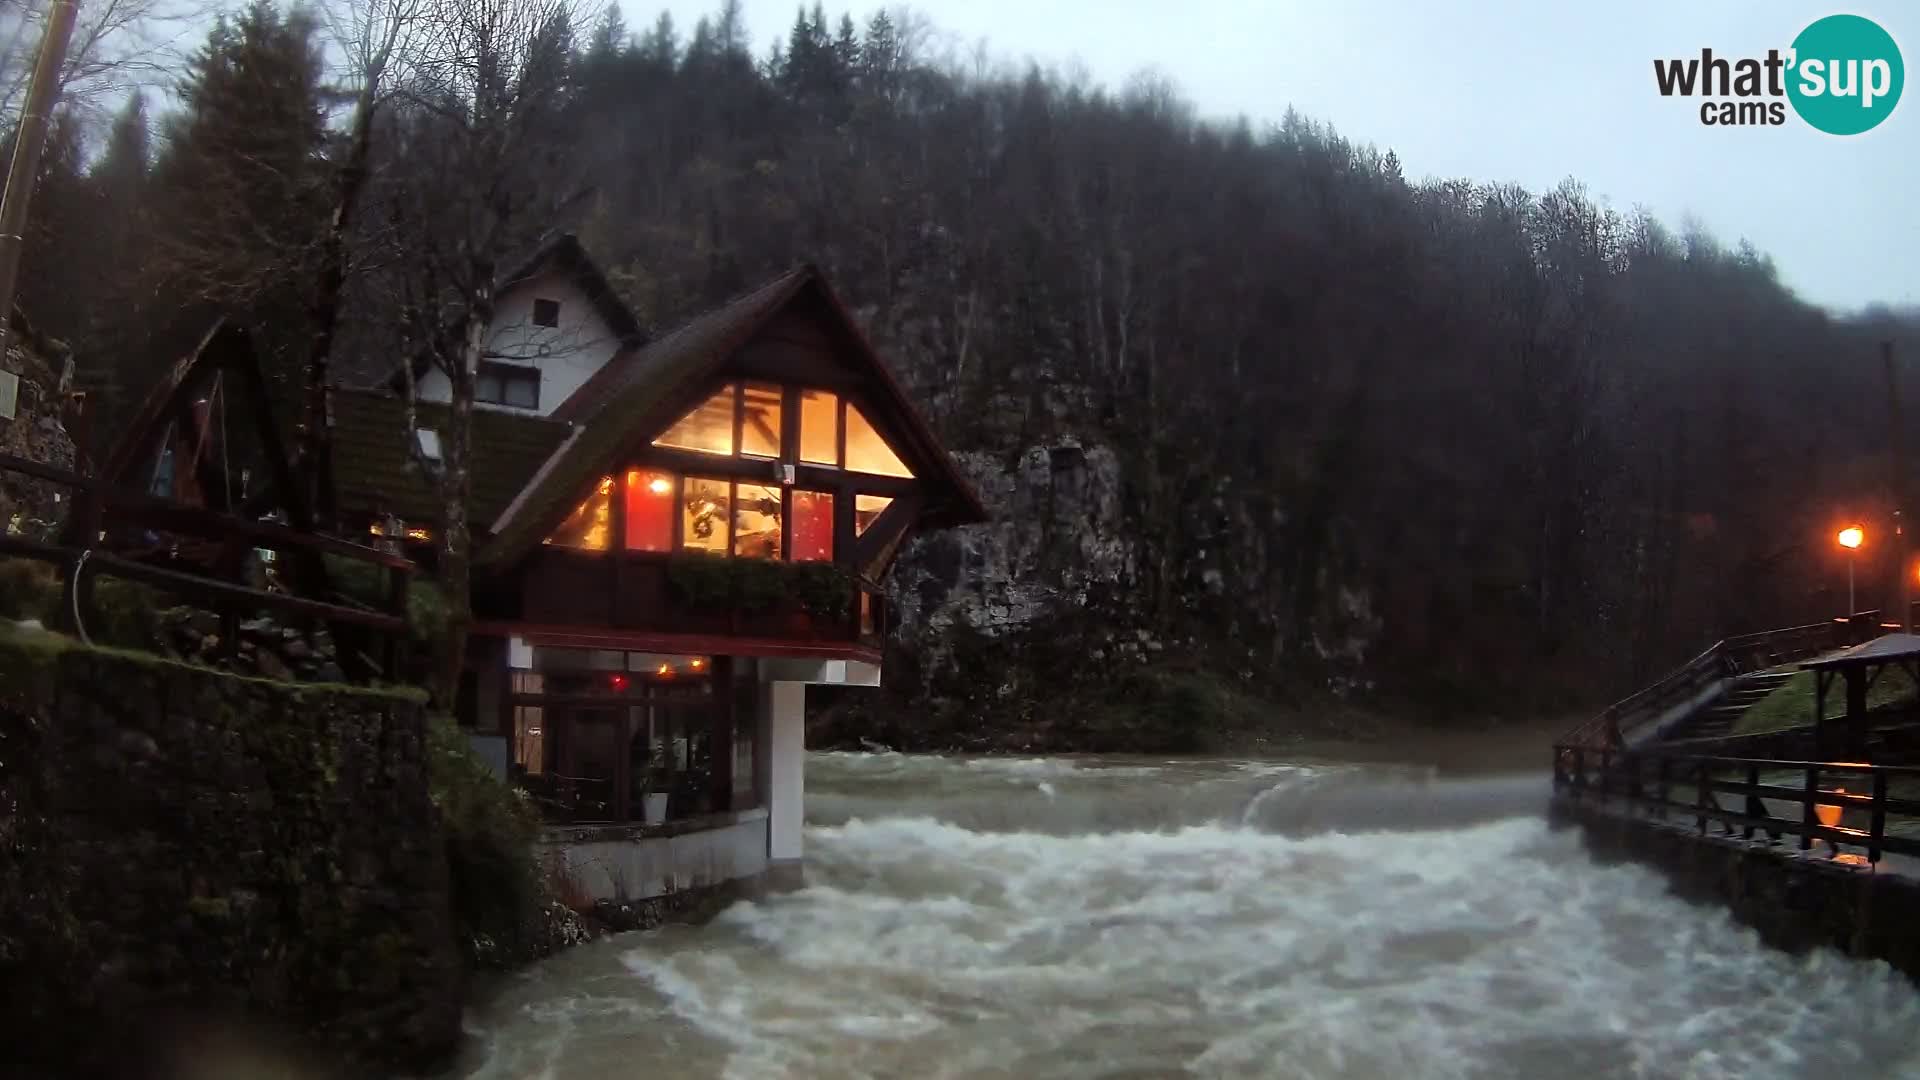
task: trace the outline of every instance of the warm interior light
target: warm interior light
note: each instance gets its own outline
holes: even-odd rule
[[[663,677],[671,677],[673,673],[672,667],[669,664],[663,663],[657,668],[656,675]]]
[[[671,493],[672,484],[664,477],[656,476],[648,482],[648,490],[654,494],[663,496]]]
[[[705,665],[704,659],[695,657],[691,661],[691,667],[696,670],[702,669]]]
[[[431,539],[431,534],[429,530],[425,528],[409,528],[406,533],[407,537],[414,540],[425,541]]]
[[[1844,807],[1835,805],[1815,804],[1815,814],[1821,825],[1827,828],[1834,828],[1839,825]],[[1837,786],[1832,794],[1846,794],[1846,788]]]
[[[611,493],[613,486],[613,478],[609,476],[601,478],[598,488],[598,494],[605,495]]]
[[[1837,536],[1837,541],[1841,546],[1851,549],[1856,549],[1864,543],[1864,530],[1858,526],[1851,526],[1841,530]]]

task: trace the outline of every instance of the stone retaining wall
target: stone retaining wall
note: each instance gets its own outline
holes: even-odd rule
[[[352,1075],[372,1075],[384,1067],[428,1068],[456,1046],[464,979],[448,918],[447,862],[429,786],[425,709],[418,695],[245,678],[139,654],[85,648],[55,635],[0,629],[0,1003],[0,1075],[168,1076],[170,1059],[240,1042],[311,1071],[314,1061],[356,1061]]]

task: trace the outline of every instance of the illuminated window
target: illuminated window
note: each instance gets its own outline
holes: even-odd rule
[[[606,551],[610,543],[613,477],[602,477],[593,491],[544,542],[551,545],[593,551]]]
[[[672,549],[675,485],[671,474],[656,470],[636,469],[627,470],[625,500],[625,548],[633,551],[666,552]]]
[[[537,775],[544,772],[545,756],[543,706],[515,706],[513,710],[515,729],[514,759],[527,773]]]
[[[846,468],[850,471],[907,478],[914,476],[856,406],[849,404],[846,413]]]
[[[683,417],[654,441],[654,445],[678,448],[723,455],[732,455],[735,451],[733,435],[734,401],[734,384],[728,384]]]
[[[806,390],[800,392],[800,461],[807,463],[834,466],[839,464],[838,444],[839,438],[838,397],[830,392]]]
[[[781,454],[781,429],[782,391],[779,386],[751,384],[745,386],[742,407],[741,440],[741,454],[777,459]]]
[[[874,596],[862,589],[860,596],[859,622],[861,635],[871,635],[877,632],[877,626],[874,609]]]
[[[834,496],[828,493],[795,490],[793,496],[791,558],[796,561],[831,561],[833,557],[834,515]]]
[[[682,544],[684,548],[709,551],[724,554],[729,550],[730,484],[723,480],[688,478],[683,481],[682,508]]]
[[[893,501],[890,497],[863,494],[855,495],[855,536],[863,535],[867,529]]]
[[[782,489],[748,484],[739,484],[734,504],[734,554],[741,556],[779,560],[781,556]]]
[[[544,772],[545,755],[543,706],[517,704],[513,707],[514,725],[514,761],[532,775]],[[541,695],[544,691],[544,678],[538,672],[513,672],[509,691],[513,695]]]

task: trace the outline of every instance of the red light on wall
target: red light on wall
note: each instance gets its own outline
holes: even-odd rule
[[[609,676],[609,684],[612,690],[617,691],[624,691],[628,685],[628,680],[625,675],[616,673]]]

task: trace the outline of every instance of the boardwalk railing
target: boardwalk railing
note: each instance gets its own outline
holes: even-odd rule
[[[47,563],[62,573],[64,582],[60,620],[83,635],[90,608],[91,580],[102,574],[154,586],[222,616],[221,643],[232,660],[240,638],[238,628],[242,613],[264,609],[295,618],[362,630],[385,638],[376,662],[390,679],[398,679],[404,667],[408,635],[407,588],[415,567],[410,560],[389,552],[271,522],[250,520],[117,488],[100,479],[12,455],[0,454],[0,472],[16,472],[66,487],[76,493],[61,542],[0,533],[0,556],[22,557]],[[231,556],[256,547],[283,553],[301,551],[372,564],[386,572],[384,611],[263,590],[203,573],[154,565],[96,548],[101,539],[127,528],[152,528],[209,539]]]
[[[1836,853],[1841,845],[1863,849],[1868,863],[1879,863],[1883,853],[1920,857],[1920,767],[1877,766],[1868,764],[1731,758],[1647,750],[1612,750],[1565,744],[1556,747],[1554,785],[1560,796],[1650,818],[1685,823],[1689,818],[1702,836],[1716,823],[1727,837],[1738,833],[1742,838],[1796,836],[1801,851],[1811,850],[1816,841],[1825,841]],[[1791,812],[1775,814],[1768,803],[1789,803]]]
[[[1725,680],[1756,671],[1811,658],[1872,639],[1888,629],[1881,611],[1867,611],[1840,619],[1726,638],[1659,680],[1611,706],[1563,736],[1562,745],[1615,750],[1632,744],[1641,736],[1651,733],[1662,721],[1698,705]]]

